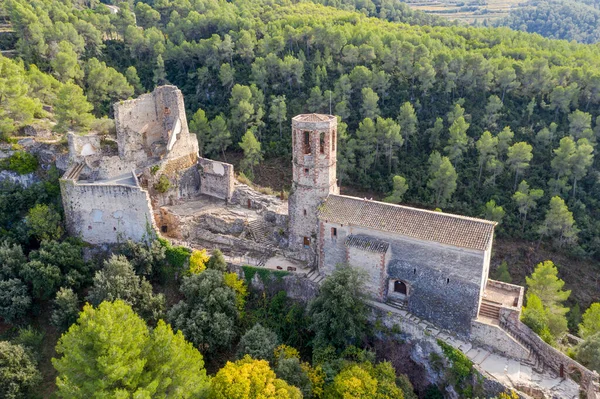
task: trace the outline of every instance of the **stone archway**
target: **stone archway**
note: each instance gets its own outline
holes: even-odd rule
[[[408,293],[408,288],[405,282],[404,282],[400,280],[395,280],[397,281],[394,281],[393,289],[394,293],[406,296]]]

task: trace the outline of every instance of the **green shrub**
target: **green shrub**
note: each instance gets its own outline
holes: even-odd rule
[[[166,193],[169,189],[171,187],[171,183],[166,175],[161,175],[158,181],[153,186],[156,191],[162,194]]]
[[[38,162],[35,156],[24,151],[17,151],[9,158],[8,169],[22,175],[34,172],[38,169]]]
[[[166,258],[170,265],[176,268],[183,269],[185,265],[191,254],[191,252],[188,248],[181,246],[174,246],[176,247],[167,248],[166,253]]]
[[[470,397],[467,393],[472,391],[472,386],[468,383],[468,379],[473,370],[473,364],[468,357],[459,350],[444,342],[438,339],[437,341],[445,356],[451,363],[451,367],[449,370],[449,380],[455,387],[458,393],[464,395],[461,397]]]
[[[41,352],[43,342],[45,334],[42,332],[35,330],[33,327],[29,326],[27,327],[19,329],[17,337],[14,339],[14,343],[22,346],[30,351],[35,357],[39,357],[39,353]]]

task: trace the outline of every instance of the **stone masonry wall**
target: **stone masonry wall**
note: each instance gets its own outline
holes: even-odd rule
[[[546,366],[550,368],[559,375],[569,376],[575,373],[579,373],[581,377],[580,385],[582,390],[587,393],[587,399],[593,399],[600,398],[600,390],[598,386],[599,378],[598,373],[590,370],[585,367],[545,342],[534,332],[519,320],[519,313],[502,307],[500,310],[500,326],[541,359]]]
[[[501,353],[509,357],[516,359],[527,359],[529,355],[529,351],[521,345],[498,326],[492,325],[475,320],[472,321],[471,336],[470,334],[471,339],[481,345],[486,346],[492,349],[496,352]]]
[[[468,335],[471,328],[471,321],[477,314],[482,271],[484,267],[485,254],[482,252],[457,248],[440,244],[416,240],[384,232],[353,226],[345,226],[321,221],[321,252],[319,262],[320,271],[325,274],[331,274],[337,264],[346,262],[345,240],[349,234],[360,234],[369,236],[389,243],[389,261],[386,265],[386,280],[382,281],[382,286],[387,287],[388,279],[397,279],[405,281],[409,286],[408,309],[414,314],[447,329]],[[336,239],[329,236],[332,226],[338,230]],[[373,296],[378,296],[378,292],[372,292]]]
[[[386,278],[385,273],[385,253],[372,252],[353,247],[346,247],[347,262],[349,265],[365,271],[368,277],[366,280],[366,287],[373,296],[377,299],[382,300],[384,292],[384,282]]]
[[[174,159],[185,155],[198,153],[198,144],[195,135],[189,133],[182,93],[176,86],[159,86],[151,93],[145,94],[133,100],[122,101],[114,105],[117,136],[120,157],[125,160],[134,162],[139,165],[144,164],[150,159]]]
[[[309,115],[298,115],[292,121],[293,186],[288,201],[289,223],[289,242],[290,248],[298,253],[300,258],[307,261],[312,261],[317,249],[316,241],[318,236],[317,209],[323,200],[330,194],[337,194],[339,191],[336,178],[336,145],[337,121],[336,117],[321,115],[317,116]],[[310,240],[309,245],[305,245],[305,237]],[[304,139],[308,134],[308,144]]]
[[[204,158],[199,158],[198,162],[200,169],[200,191],[203,194],[230,201],[234,192],[234,184],[235,182],[233,165]]]
[[[92,244],[107,244],[129,239],[136,241],[142,240],[147,233],[148,227],[153,230],[154,226],[148,194],[138,186],[78,184],[70,180],[61,179],[60,184],[68,233]]]
[[[100,155],[101,151],[100,136],[92,134],[81,136],[70,132],[67,135],[70,159],[75,160],[80,160],[84,157],[96,155]]]
[[[131,172],[135,169],[135,165],[133,163],[124,161],[117,156],[110,156],[101,158],[98,167],[98,179],[102,180],[105,179],[111,179],[118,176]]]

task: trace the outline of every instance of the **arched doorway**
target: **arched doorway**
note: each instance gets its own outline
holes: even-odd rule
[[[408,291],[406,283],[402,282],[404,281],[396,280],[398,281],[394,281],[394,284],[393,289],[394,293],[406,296]]]

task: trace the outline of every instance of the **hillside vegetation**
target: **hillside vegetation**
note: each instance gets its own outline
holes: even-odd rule
[[[598,130],[596,121],[600,97],[599,48],[552,40],[506,29],[426,26],[397,23],[311,3],[212,2],[204,1],[139,3],[130,8],[124,2],[116,15],[102,4],[93,9],[49,0],[32,1],[12,0],[6,2],[10,20],[18,37],[16,47],[22,64],[2,58],[3,64],[13,69],[14,84],[24,81],[20,91],[9,93],[7,104],[14,98],[27,98],[30,106],[9,112],[3,120],[5,135],[42,113],[41,103],[53,106],[58,130],[72,128],[85,130],[92,123],[88,111],[99,117],[111,114],[110,103],[151,89],[156,84],[173,83],[184,92],[192,129],[197,133],[204,154],[213,155],[234,148],[248,129],[258,138],[266,157],[290,155],[290,135],[285,133],[291,116],[303,112],[331,112],[341,117],[338,170],[341,184],[382,192],[391,191],[394,175],[403,176],[407,189],[400,200],[420,206],[439,207],[458,213],[502,219],[499,233],[515,237],[555,239],[559,246],[582,256],[596,256],[599,247],[598,176],[594,155]],[[394,6],[368,3],[377,15]],[[82,96],[81,89],[91,104],[70,99]]]
[[[600,327],[596,289],[586,296],[570,295],[560,277],[595,275],[576,271],[576,265],[594,265],[600,258],[600,172],[595,154],[600,127],[600,47],[550,39],[505,28],[457,27],[389,0],[310,2],[239,0],[167,0],[114,2],[110,7],[93,0],[0,0],[2,28],[12,36],[0,42],[13,58],[0,56],[0,135],[14,154],[0,161],[0,168],[23,174],[37,170],[42,181],[27,188],[5,182],[0,189],[0,318],[3,323],[1,353],[24,364],[5,372],[16,397],[48,396],[56,389],[58,396],[123,395],[168,396],[177,388],[188,398],[203,390],[215,397],[257,397],[276,386],[280,398],[346,398],[358,380],[367,389],[366,397],[414,398],[410,384],[366,348],[381,337],[396,337],[399,328],[368,327],[362,278],[354,269],[342,267],[323,284],[320,295],[306,307],[287,298],[285,292],[254,292],[246,285],[257,271],[245,268],[247,281],[228,271],[222,254],[176,247],[163,240],[118,245],[111,258],[91,256],[88,245],[65,235],[57,170],[40,171],[38,160],[14,143],[29,124],[55,130],[59,144],[64,132],[114,134],[111,104],[152,90],[156,85],[175,84],[184,92],[190,129],[198,136],[202,155],[239,160],[240,170],[252,179],[264,173],[257,164],[291,163],[290,118],[299,113],[313,112],[338,114],[338,177],[345,192],[376,193],[386,201],[498,220],[497,234],[506,245],[495,247],[509,260],[538,266],[528,280],[527,323],[549,342],[559,347],[567,328],[586,339],[573,355],[598,371]],[[551,247],[562,254],[557,265],[538,258],[538,249]],[[511,269],[518,278],[530,273],[504,263],[497,278],[510,282]],[[457,392],[472,390],[469,365]],[[260,269],[265,283],[283,276]],[[439,384],[443,391],[454,378],[445,360],[448,382]],[[574,298],[583,302],[568,313],[567,301]],[[235,385],[227,381],[239,375],[245,376]],[[442,395],[432,386],[429,398]],[[45,383],[39,390],[40,368]]]
[[[545,1],[530,1],[523,6],[511,11],[510,15],[502,20],[498,21],[499,25],[505,26],[518,30],[539,34],[546,37],[556,39],[574,40],[581,43],[597,43],[600,39],[600,3],[595,0],[580,1],[549,0]]]

